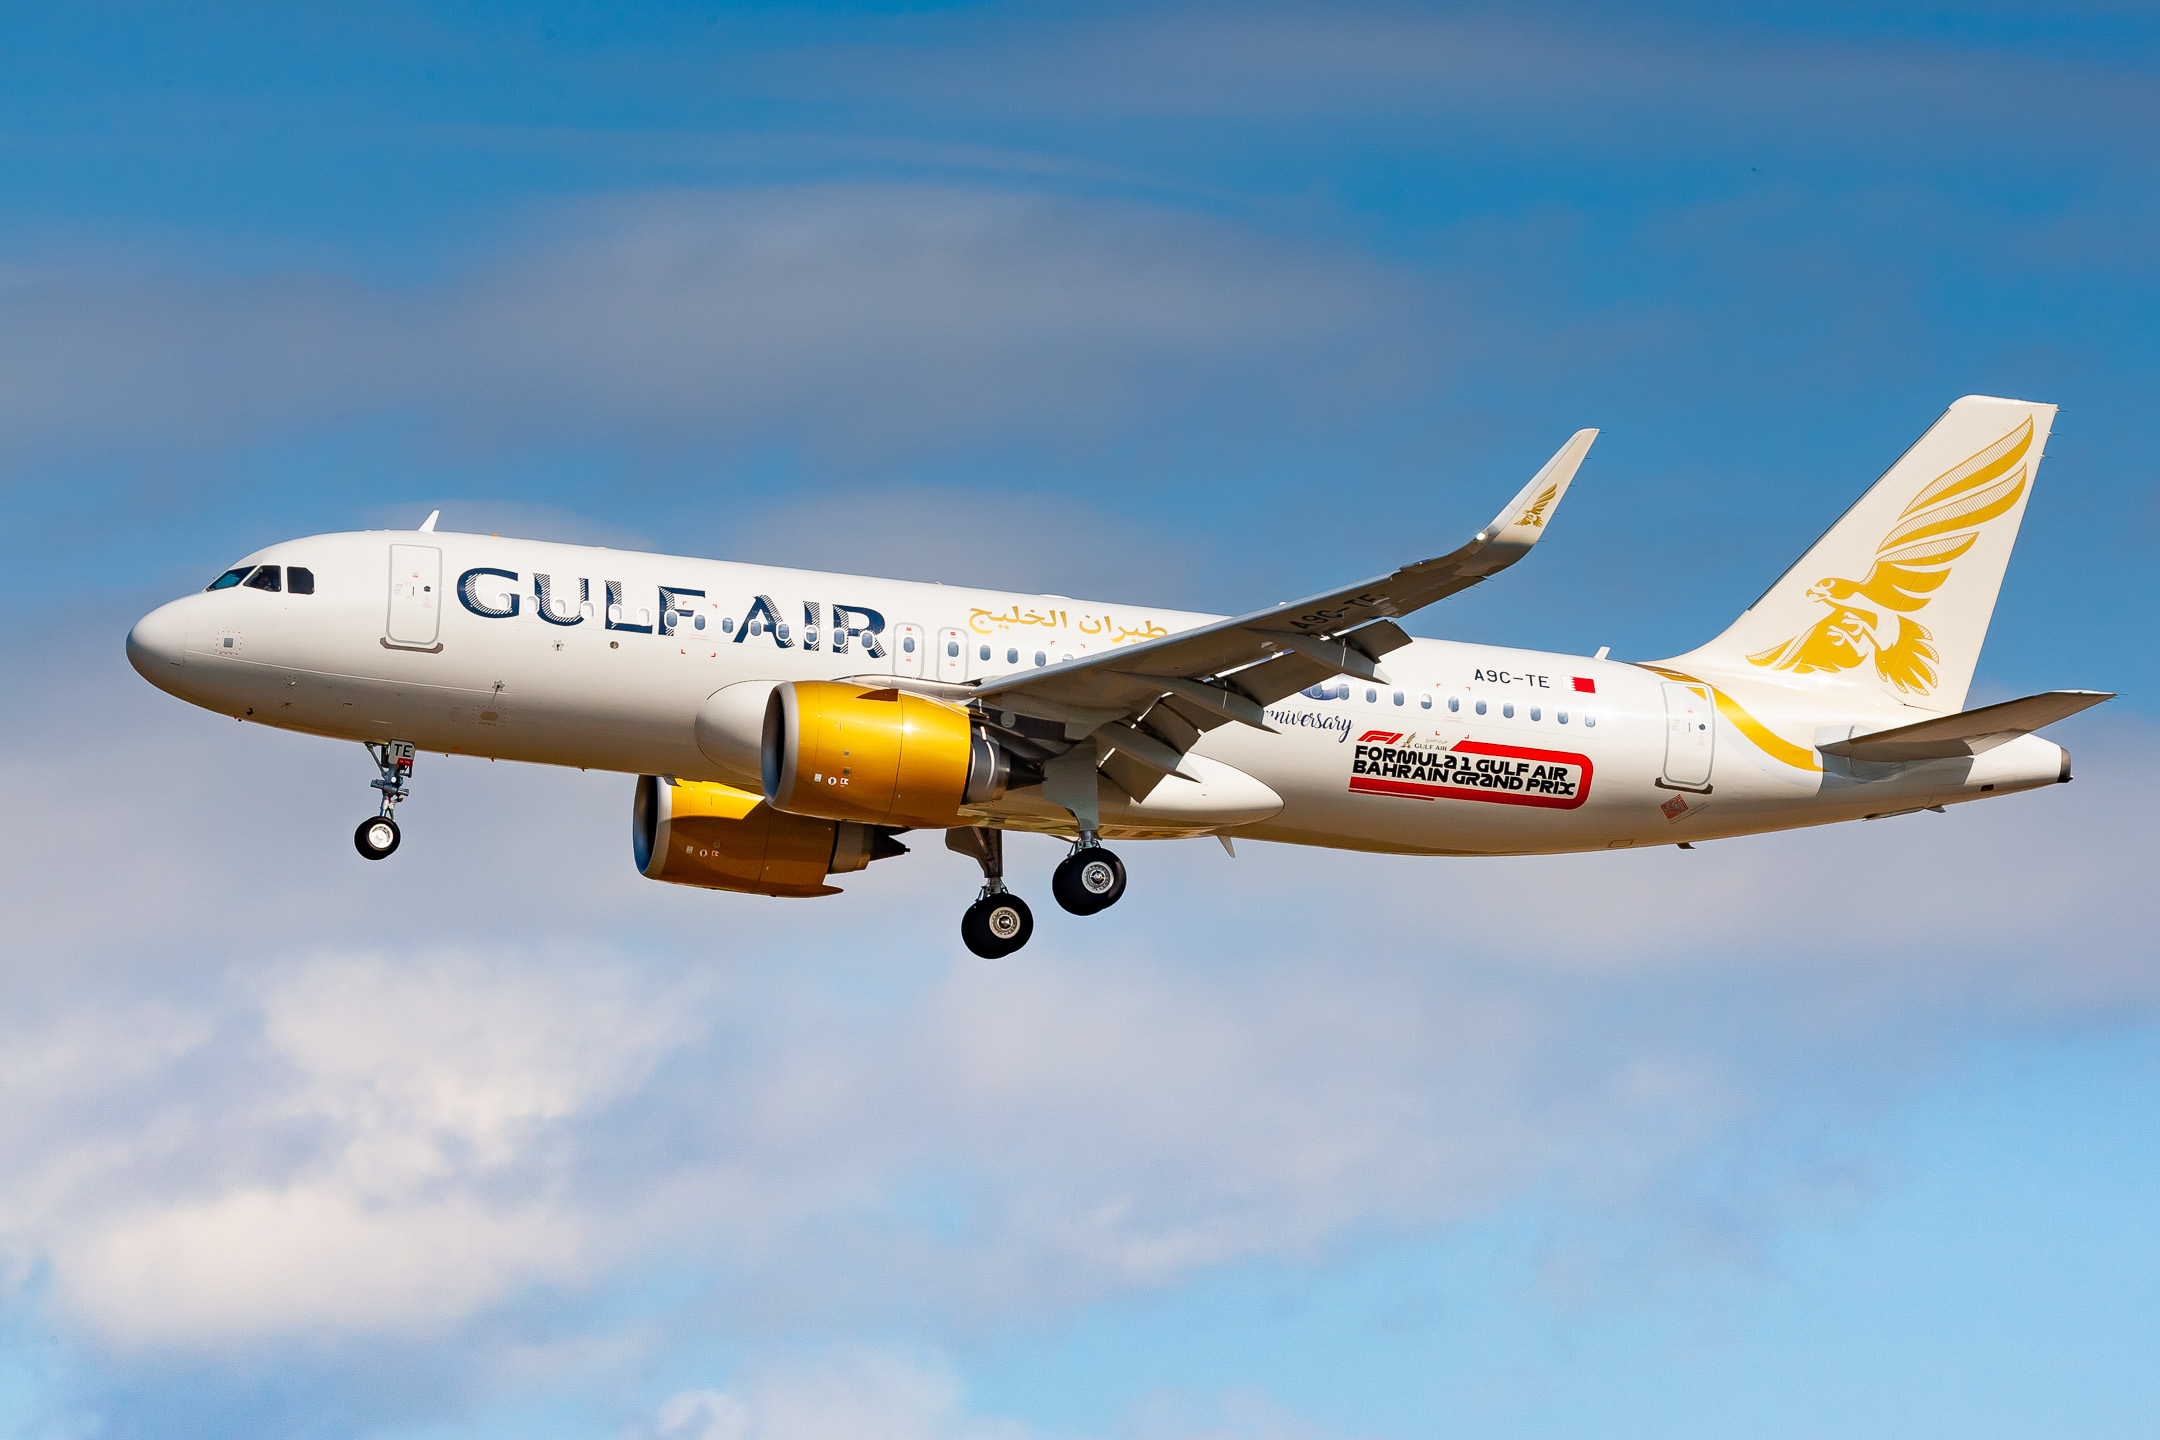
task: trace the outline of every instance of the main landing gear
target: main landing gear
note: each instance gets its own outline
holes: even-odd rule
[[[355,846],[361,856],[371,860],[385,859],[398,848],[402,836],[393,815],[395,807],[410,796],[405,783],[414,768],[415,746],[409,742],[391,741],[387,742],[366,742],[366,747],[381,773],[370,785],[381,793],[379,814],[361,822],[354,835]]]
[[[963,827],[946,831],[947,848],[975,859],[982,868],[984,883],[974,904],[964,913],[961,925],[962,940],[972,952],[985,958],[1000,958],[1019,950],[1032,935],[1033,919],[1027,904],[1007,890],[1004,883],[1004,831],[987,827]],[[1106,909],[1124,895],[1127,874],[1121,861],[1087,831],[1054,873],[1052,887],[1059,904],[1070,913],[1087,916]]]
[[[947,830],[947,847],[979,861],[985,881],[976,901],[962,916],[961,931],[963,941],[974,954],[992,960],[1018,951],[1032,935],[1033,923],[1031,911],[1023,900],[1007,891],[1003,882],[1004,832],[985,827],[966,827]]]
[[[1072,852],[1055,869],[1052,882],[1053,894],[1062,908],[1076,915],[1091,915],[1108,908],[1123,896],[1127,884],[1125,867],[1116,855],[1101,845],[1094,832],[1083,832]]]

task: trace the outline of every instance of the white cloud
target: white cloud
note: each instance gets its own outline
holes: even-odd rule
[[[1186,211],[1118,202],[935,188],[828,186],[616,197],[535,217],[448,277],[399,287],[316,269],[251,274],[115,257],[19,264],[0,287],[0,433],[14,453],[247,445],[356,417],[419,416],[424,431],[453,453],[566,445],[598,433],[637,435],[637,450],[766,444],[778,436],[822,450],[879,455],[963,433],[975,444],[1016,423],[1092,438],[1109,412],[1155,412],[1249,378],[1256,362],[1290,366],[1307,386],[1330,387],[1329,353],[1402,307],[1403,280],[1374,263],[1278,241]]]
[[[1012,1421],[983,1416],[969,1407],[963,1385],[948,1365],[933,1357],[859,1345],[837,1347],[806,1356],[754,1364],[728,1389],[693,1389],[676,1393],[660,1405],[639,1440],[1025,1440],[1036,1431]],[[1157,1391],[1116,1423],[1111,1433],[1143,1440],[1321,1440],[1321,1432],[1259,1397],[1233,1393],[1207,1402],[1181,1392]]]
[[[131,1062],[115,1074],[101,1047],[53,1046],[11,1071],[14,1094],[59,1107],[80,1140],[56,1147],[18,1136],[9,1208],[17,1232],[43,1236],[61,1302],[109,1339],[125,1345],[204,1349],[267,1336],[330,1332],[433,1333],[538,1280],[577,1280],[595,1251],[591,1212],[556,1195],[566,1164],[558,1131],[564,1120],[601,1111],[640,1085],[657,1059],[693,1037],[694,996],[685,987],[635,988],[619,968],[549,964],[530,953],[485,957],[416,949],[397,956],[307,957],[248,977],[263,988],[249,1006],[262,1045],[241,1092],[179,1097],[163,1114],[137,1116],[105,1104],[136,1075],[165,1083],[210,1027],[201,1013],[154,1031],[129,1014],[108,1042]]]
[[[103,1214],[60,1240],[53,1256],[61,1301],[108,1340],[123,1345],[210,1352],[270,1336],[296,1337],[355,1332],[430,1333],[468,1318],[516,1285],[566,1277],[575,1270],[581,1249],[577,1220],[536,1204],[487,1205],[465,1192],[373,1203],[342,1177],[280,1190],[232,1189],[200,1204],[177,1199],[133,1214]]]
[[[347,1154],[372,1182],[396,1190],[455,1170],[490,1171],[513,1161],[525,1132],[618,1097],[641,1081],[656,1055],[688,1039],[693,1030],[689,999],[680,993],[637,993],[620,970],[569,970],[547,975],[506,956],[485,965],[461,954],[419,950],[392,959],[320,960],[272,977],[262,1006],[264,1034],[275,1054],[307,1079],[289,1103],[294,1117],[331,1124],[348,1137]]]
[[[730,1394],[712,1389],[680,1392],[662,1404],[656,1416],[653,1431],[658,1440],[748,1440],[751,1421],[747,1406]]]
[[[944,1366],[885,1351],[856,1347],[828,1352],[811,1360],[760,1366],[734,1391],[693,1390],[673,1396],[659,1408],[651,1433],[655,1440],[1023,1440],[1021,1426],[969,1416],[957,1376]]]
[[[42,1272],[75,1327],[117,1345],[226,1353],[336,1335],[484,1345],[530,1293],[602,1295],[656,1271],[694,1279],[693,1329],[821,1334],[927,1312],[978,1322],[1054,1315],[1253,1257],[1318,1257],[1351,1236],[1439,1227],[1545,1185],[1648,1216],[1706,1153],[1780,1141],[1779,1117],[1815,1105],[1881,1105],[1942,1052],[2008,1028],[2154,1014],[2150,900],[2135,871],[2153,826],[2135,725],[2078,735],[2080,784],[1910,819],[1638,854],[1454,863],[1250,846],[1233,862],[1209,844],[1133,847],[1135,891],[1116,911],[1078,922],[1048,907],[1030,949],[1001,963],[966,957],[952,933],[972,872],[934,845],[850,879],[846,898],[794,904],[673,890],[638,878],[624,854],[625,780],[426,758],[394,871],[357,860],[344,836],[366,775],[356,753],[65,684],[30,691],[71,696],[69,714],[27,737],[1,869],[16,927],[0,982],[8,1121],[0,1127],[0,1221],[16,1278]],[[82,865],[108,823],[73,776],[128,795],[145,838],[207,813],[225,818],[210,846],[136,843],[140,884]],[[1053,846],[1015,841],[1016,883],[1038,896]]]
[[[777,67],[764,55],[742,83],[784,86],[788,94],[866,94],[932,113],[1100,122],[1106,116],[1192,123],[1285,124],[1311,129],[1391,118],[1407,125],[1444,120],[1442,133],[1416,132],[1432,147],[1475,146],[1486,154],[1562,144],[1579,154],[1657,142],[1687,158],[1735,143],[1790,145],[1797,126],[1813,146],[1866,146],[1871,152],[1924,153],[1988,142],[2015,153],[2039,137],[2106,136],[2154,115],[2141,75],[2111,54],[2035,42],[2031,28],[1916,31],[1849,38],[1820,27],[1737,13],[1674,19],[1629,11],[1622,19],[1590,7],[1381,5],[1285,4],[1127,7],[979,23],[918,22],[904,66],[884,47],[805,49]]]

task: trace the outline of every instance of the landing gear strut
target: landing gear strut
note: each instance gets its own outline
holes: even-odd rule
[[[947,847],[977,860],[983,870],[984,884],[974,904],[964,913],[961,924],[962,940],[973,953],[984,958],[1000,958],[1021,949],[1032,935],[1033,921],[1028,905],[1004,887],[1004,833],[989,827],[961,827],[946,831]]]
[[[415,746],[408,742],[365,742],[380,772],[378,779],[369,784],[381,794],[379,814],[363,821],[355,831],[354,842],[360,855],[371,860],[385,859],[398,848],[402,836],[393,815],[395,807],[410,796],[405,783],[414,768]]]
[[[1071,854],[1058,865],[1053,875],[1053,894],[1062,908],[1075,915],[1090,915],[1108,908],[1123,896],[1127,881],[1125,867],[1114,853],[1103,847],[1093,831],[1083,831]]]

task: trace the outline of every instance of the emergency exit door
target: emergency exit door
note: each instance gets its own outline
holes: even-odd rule
[[[442,594],[440,549],[432,546],[393,544],[390,548],[390,592],[385,637],[391,645],[418,648],[436,648],[438,641]]]
[[[1664,779],[1669,788],[1703,791],[1709,790],[1714,755],[1715,729],[1714,705],[1707,687],[1680,683],[1663,684],[1666,712],[1666,735]]]
[[[925,646],[924,632],[919,624],[901,623],[896,626],[890,641],[892,652],[893,670],[896,675],[919,677],[924,674]]]
[[[955,682],[965,681],[967,664],[964,649],[968,642],[966,635],[958,629],[948,628],[939,630],[937,644],[938,679]]]

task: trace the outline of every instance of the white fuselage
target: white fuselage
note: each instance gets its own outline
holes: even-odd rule
[[[699,711],[716,692],[738,683],[892,675],[961,682],[997,677],[1190,628],[1217,617],[1153,608],[464,534],[371,531],[318,536],[271,546],[249,560],[312,570],[312,595],[236,587],[187,596],[146,616],[130,637],[130,658],[154,684],[196,705],[263,724],[348,740],[406,740],[427,751],[754,785],[756,778],[718,764],[698,742]],[[2028,735],[1969,758],[1874,766],[1822,757],[1815,745],[1927,717],[1899,706],[1828,713],[1822,696],[1744,676],[1701,677],[1714,703],[1637,664],[1423,639],[1384,658],[1385,685],[1344,676],[1266,708],[1273,735],[1236,723],[1209,731],[1192,753],[1253,781],[1222,813],[1106,807],[1104,834],[1142,836],[1210,833],[1377,851],[1446,854],[1550,853],[1689,841],[1904,811],[2053,783],[2068,771],[2057,745]],[[982,808],[993,823],[1070,833],[1072,820],[1030,790]]]

